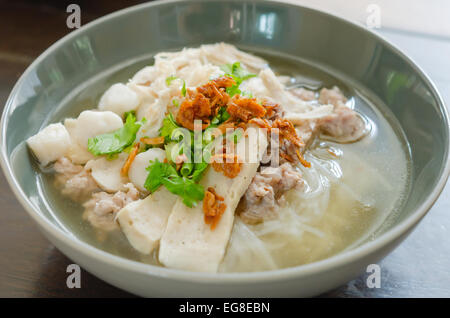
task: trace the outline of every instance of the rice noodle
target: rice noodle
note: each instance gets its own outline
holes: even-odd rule
[[[269,268],[274,265],[278,268],[282,268],[318,260],[326,257],[341,246],[345,246],[347,231],[351,228],[355,237],[358,233],[355,227],[349,226],[353,222],[360,222],[357,215],[372,215],[374,202],[371,198],[370,189],[371,182],[354,186],[354,180],[359,175],[344,176],[344,170],[341,166],[339,158],[329,154],[325,149],[316,148],[306,152],[305,156],[311,163],[311,168],[299,167],[303,175],[305,185],[302,190],[291,190],[285,195],[284,204],[279,208],[278,217],[255,225],[247,225],[237,216],[230,244],[220,269],[225,272],[248,271],[256,271]],[[357,157],[349,153],[347,159],[346,165],[352,166]],[[357,162],[369,170],[374,169],[362,162]]]
[[[266,246],[262,240],[258,238],[256,234],[245,224],[238,218],[236,219],[226,255],[226,260],[221,265],[219,271],[225,272],[234,271],[246,271],[249,267],[253,268],[253,271],[264,270],[272,270],[278,268],[278,267]]]
[[[222,265],[222,271],[250,271],[261,270],[261,268],[255,268],[255,264],[263,264],[264,268],[276,260],[281,262],[277,267],[284,267],[285,260],[277,255],[284,249],[292,245],[302,245],[305,233],[320,239],[324,239],[326,235],[319,229],[313,225],[314,221],[323,217],[326,213],[329,204],[331,183],[329,179],[337,180],[336,176],[329,173],[330,179],[320,172],[322,163],[313,159],[311,168],[302,169],[305,182],[304,191],[291,190],[289,198],[280,209],[278,218],[254,225],[245,225],[237,216],[228,250]],[[257,250],[257,255],[248,255],[248,250],[254,251],[255,246]],[[270,258],[271,262],[267,263]]]
[[[387,192],[394,197],[397,193],[390,181],[377,170],[377,162],[367,163],[365,157],[349,152],[340,146],[335,150],[332,142],[320,142],[315,138],[326,133],[323,129],[324,121],[333,127],[348,127],[348,121],[332,121],[330,114],[336,114],[337,102],[327,100],[320,104],[319,93],[314,92],[308,100],[286,88],[286,84],[295,83],[294,78],[275,74],[263,59],[241,51],[229,44],[219,43],[190,48],[175,52],[163,52],[156,55],[154,65],[145,67],[134,75],[126,85],[120,84],[121,90],[133,97],[132,110],[136,112],[136,118],[144,123],[137,135],[137,141],[144,137],[152,138],[159,136],[163,120],[169,112],[176,118],[180,107],[193,90],[213,79],[224,75],[221,65],[240,62],[243,69],[259,75],[245,80],[239,87],[241,96],[253,95],[255,104],[262,108],[266,102],[277,104],[275,115],[268,117],[271,122],[279,119],[288,120],[303,143],[296,148],[298,157],[312,166],[306,167],[291,160],[288,164],[303,183],[301,187],[285,188],[281,191],[274,191],[271,202],[275,217],[253,225],[245,224],[244,214],[236,215],[228,248],[220,268],[221,272],[261,271],[293,266],[319,260],[340,251],[358,238],[358,229],[365,228],[362,220],[371,221],[375,202],[379,208],[389,211],[395,200],[382,198]],[[102,192],[100,198],[90,201],[89,207],[92,211],[101,212],[109,217],[125,204],[123,200],[114,206],[110,204],[114,194]],[[85,149],[75,148],[67,155],[72,162],[86,163],[85,154],[92,155]],[[83,184],[89,181],[88,175],[77,175],[76,184],[71,183],[73,189],[79,192]],[[345,97],[337,87],[326,91],[345,101]],[[70,133],[75,120],[67,119],[65,125]],[[118,226],[108,217],[108,224],[113,230]],[[353,106],[355,99],[350,99],[347,106]],[[137,200],[140,194],[136,191],[132,199]],[[59,179],[69,177],[60,172]],[[98,227],[106,227],[103,223],[97,221]],[[253,204],[259,208],[268,206]],[[279,178],[285,182],[287,177]],[[92,224],[97,220],[89,219]],[[95,205],[101,201],[103,205]]]

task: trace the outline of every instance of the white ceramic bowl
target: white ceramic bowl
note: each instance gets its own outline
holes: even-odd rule
[[[448,117],[442,100],[431,81],[411,60],[386,41],[362,27],[333,16],[292,4],[267,1],[219,1],[207,2],[194,0],[154,2],[119,11],[97,20],[68,35],[53,45],[32,63],[19,80],[10,95],[1,120],[1,162],[6,176],[17,197],[44,234],[57,248],[88,271],[113,285],[138,295],[147,296],[230,296],[234,297],[265,296],[313,296],[336,287],[364,272],[367,265],[378,261],[402,241],[426,213],[439,195],[449,174],[448,151]],[[54,216],[59,211],[54,211],[39,188],[39,177],[22,142],[41,128],[60,110],[57,105],[92,76],[149,53],[219,41],[224,41],[257,51],[276,51],[334,69],[370,91],[389,106],[400,123],[410,144],[413,161],[410,195],[398,218],[375,239],[350,250],[318,262],[291,268],[266,272],[214,274],[188,272],[147,265],[110,254],[85,243],[70,233]],[[413,87],[406,86],[388,96],[385,89],[389,86],[388,77],[393,72],[400,73],[415,82]],[[264,28],[259,22],[268,17],[272,22]]]

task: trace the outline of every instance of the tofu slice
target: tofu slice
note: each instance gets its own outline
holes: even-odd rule
[[[35,135],[34,135],[27,139],[27,143],[30,148],[40,163],[45,166],[49,163],[54,161],[63,156],[68,152],[70,143],[70,137],[68,132],[64,126],[60,123],[55,123],[48,126]]]
[[[195,208],[189,208],[183,204],[181,199],[178,199],[169,218],[166,230],[161,240],[159,252],[159,261],[167,267],[202,272],[217,272],[219,265],[223,259],[233,226],[235,209],[241,197],[245,192],[256,173],[259,165],[259,161],[267,147],[267,136],[261,129],[249,128],[246,136],[241,139],[237,146],[239,155],[246,154],[252,156],[256,154],[252,160],[245,160],[238,176],[231,179],[216,171],[210,167],[200,182],[205,188],[214,187],[217,193],[225,198],[226,209],[215,229],[211,230],[209,225],[204,223],[203,205],[201,201]]]
[[[116,219],[129,242],[138,252],[145,254],[150,254],[158,245],[161,237],[166,227],[168,218],[177,199],[177,197],[166,189],[162,187],[155,192],[144,199],[133,202],[127,205],[117,213]]]
[[[122,168],[127,159],[128,155],[127,153],[120,153],[117,159],[109,160],[104,157],[88,161],[85,166],[85,170],[91,170],[91,174],[93,178],[102,190],[109,192],[116,192],[125,189],[125,185],[128,181],[126,177],[122,176],[121,171]]]

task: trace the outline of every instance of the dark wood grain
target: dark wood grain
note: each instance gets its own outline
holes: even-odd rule
[[[80,289],[69,289],[66,285],[67,274],[66,267],[73,262],[61,253],[44,238],[13,194],[2,172],[0,172],[0,297],[128,297],[133,296],[112,286],[82,270]],[[32,61],[43,51],[54,42],[71,31],[66,26],[66,6],[74,1],[0,1],[0,70],[0,106],[2,110],[11,89],[21,74]],[[77,1],[81,8],[82,14],[82,23],[86,23],[98,17],[130,5],[136,4],[141,1],[102,1]]]

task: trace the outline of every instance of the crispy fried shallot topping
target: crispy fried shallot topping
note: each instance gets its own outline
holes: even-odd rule
[[[234,85],[235,81],[230,77],[221,77],[211,81],[206,84],[197,88],[196,91],[188,90],[188,95],[181,105],[176,120],[179,124],[188,129],[194,130],[194,120],[198,119],[203,121],[202,129],[206,129],[210,123],[209,117],[216,115],[220,107],[227,105],[230,98],[225,89],[230,86]]]
[[[198,119],[203,121],[202,125],[202,129],[205,129],[209,124],[209,119],[207,118],[211,116],[211,109],[209,101],[203,94],[199,93],[193,98],[186,98],[181,105],[177,115],[176,121],[181,125],[187,129],[194,130],[194,120]]]
[[[306,160],[298,149],[297,148],[296,153],[298,158],[300,162],[303,166],[308,168],[311,167],[311,163],[307,161]]]
[[[295,160],[288,154],[284,152],[280,151],[280,156],[286,160],[291,163],[294,163]]]
[[[212,117],[217,115],[220,108],[225,106],[227,112],[230,116],[228,119],[217,127],[222,134],[226,133],[227,129],[234,129],[241,128],[245,131],[249,122],[270,131],[274,128],[278,129],[280,140],[280,144],[289,144],[292,146],[281,148],[280,156],[287,161],[294,163],[298,160],[304,167],[311,167],[310,163],[304,159],[302,152],[305,146],[302,140],[298,135],[293,124],[288,120],[281,117],[282,113],[280,105],[264,99],[261,104],[257,102],[255,98],[246,98],[236,94],[232,99],[226,92],[226,88],[236,84],[235,80],[230,77],[224,76],[210,81],[194,90],[188,89],[186,98],[181,105],[176,120],[179,124],[188,129],[194,130],[194,120],[198,119],[202,121],[202,129],[206,129],[210,124]],[[216,154],[211,159],[211,164],[216,171],[221,172],[226,176],[230,178],[234,178],[239,174],[242,164],[238,162],[236,154]],[[158,142],[151,140],[146,140],[148,142]]]
[[[206,224],[210,225],[212,231],[215,229],[222,215],[225,211],[226,207],[226,203],[222,203],[219,201],[224,201],[224,198],[216,193],[214,188],[210,187],[205,191],[203,203],[204,220]]]
[[[235,80],[231,77],[227,76],[223,76],[213,80],[212,82],[214,82],[217,87],[222,88],[227,88],[232,86],[236,84]]]
[[[225,122],[220,125],[217,128],[222,132],[220,133],[225,134],[228,128],[229,129],[234,129],[236,127],[235,123],[230,121],[231,122]]]
[[[298,135],[293,124],[289,120],[281,118],[277,118],[272,124],[272,128],[279,128],[280,143],[286,140],[288,141],[297,148],[295,152],[300,163],[305,167],[309,168],[311,165],[303,156],[299,148],[306,146]],[[293,158],[287,153],[282,150],[280,152],[280,156],[291,163],[295,162],[294,158]]]
[[[127,176],[128,174],[129,169],[132,163],[139,152],[140,148],[140,143],[136,143],[133,147],[128,156],[126,161],[123,166],[121,170],[121,174],[124,176]]]
[[[230,178],[234,178],[238,175],[240,171],[242,166],[242,162],[239,162],[239,157],[235,154],[223,153],[221,154],[216,154],[211,157],[211,164],[214,170],[218,172],[222,172],[225,176]]]
[[[262,105],[266,110],[265,118],[267,119],[274,120],[281,113],[281,109],[280,105],[266,100],[264,100],[262,104]]]
[[[230,97],[225,91],[226,88],[234,85],[237,83],[230,77],[224,76],[213,80],[204,85],[197,88],[197,92],[202,94],[208,98],[210,102],[214,115],[215,115],[217,110],[222,106],[226,106],[229,101]]]
[[[140,143],[141,142],[148,145],[159,145],[164,144],[164,142],[165,138],[162,136],[158,137],[154,137],[154,138],[143,137],[140,139]]]
[[[227,111],[231,116],[231,117],[235,119],[239,119],[245,122],[247,122],[251,119],[255,117],[264,117],[266,113],[266,109],[262,105],[258,104],[254,98],[243,98],[239,96],[235,96],[230,102],[227,107]]]
[[[298,147],[300,147],[304,146],[303,142],[302,141],[299,136],[298,136],[294,126],[289,120],[281,118],[279,118],[274,121],[272,125],[272,128],[278,128],[279,130],[280,139],[282,140],[284,139],[288,140],[292,143]]]
[[[261,128],[266,128],[270,133],[271,127],[272,129],[271,125],[268,120],[267,120],[263,118],[253,118],[248,122],[255,124]]]

